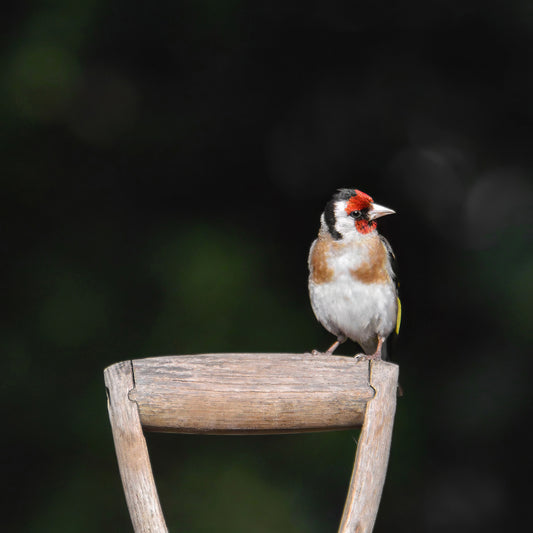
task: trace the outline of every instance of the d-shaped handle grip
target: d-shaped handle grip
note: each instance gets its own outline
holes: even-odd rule
[[[108,396],[108,408],[118,462],[130,514],[135,533],[168,533],[157,493],[143,430],[190,433],[237,434],[278,433],[333,430],[362,427],[339,533],[371,533],[375,521],[386,473],[396,402],[398,366],[385,362],[359,363],[350,357],[303,354],[207,354],[148,358],[121,362],[108,367],[104,373]]]

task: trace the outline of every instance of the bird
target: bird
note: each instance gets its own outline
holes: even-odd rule
[[[371,196],[355,188],[341,188],[335,193],[326,205],[320,219],[320,227],[318,235],[311,245],[308,259],[309,273],[308,286],[311,306],[317,320],[327,331],[336,336],[336,340],[324,354],[333,354],[339,345],[349,339],[357,343],[364,352],[355,355],[357,360],[387,359],[385,341],[393,332],[398,333],[401,319],[401,305],[398,293],[398,284],[395,269],[396,261],[391,245],[377,230],[377,219],[387,215],[396,214],[394,210],[375,203]]]

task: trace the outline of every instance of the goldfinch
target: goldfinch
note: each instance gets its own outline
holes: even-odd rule
[[[358,360],[386,358],[384,342],[393,331],[398,332],[401,315],[401,310],[395,274],[393,270],[394,254],[388,241],[378,233],[376,219],[396,212],[391,209],[376,204],[370,196],[356,189],[339,189],[326,206],[321,216],[319,235],[310,248],[308,263],[310,272],[308,285],[311,304],[315,316],[325,329],[338,338],[325,353],[330,354],[347,339],[355,340],[365,353],[356,355]]]

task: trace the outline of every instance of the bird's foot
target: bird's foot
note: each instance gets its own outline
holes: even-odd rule
[[[384,340],[382,337],[378,337],[378,342],[376,350],[373,354],[368,354],[360,353],[362,354],[357,354],[353,357],[355,358],[357,362],[363,361],[374,360],[381,360],[382,352],[382,347]]]
[[[380,360],[381,358],[381,353],[367,354],[362,353],[354,355],[354,358],[357,362],[373,360]]]
[[[341,340],[337,340],[329,347],[325,353],[327,355],[332,355],[333,353],[336,349],[343,341]]]
[[[336,349],[345,339],[340,339],[335,342],[324,352],[314,349],[311,351],[311,355],[332,355],[333,353]]]

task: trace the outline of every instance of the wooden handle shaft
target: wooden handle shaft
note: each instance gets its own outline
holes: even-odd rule
[[[127,503],[135,533],[168,533],[159,500],[155,483],[152,472],[148,451],[137,409],[135,403],[128,400],[127,395],[134,385],[131,361],[125,361],[108,367],[104,372],[108,401],[108,409],[119,467]]]
[[[389,457],[396,403],[399,369],[397,365],[382,361],[371,362],[371,374],[370,381],[376,392],[376,396],[368,404],[363,425],[359,439],[352,476],[341,522],[338,533],[371,533],[375,523],[385,479]]]

